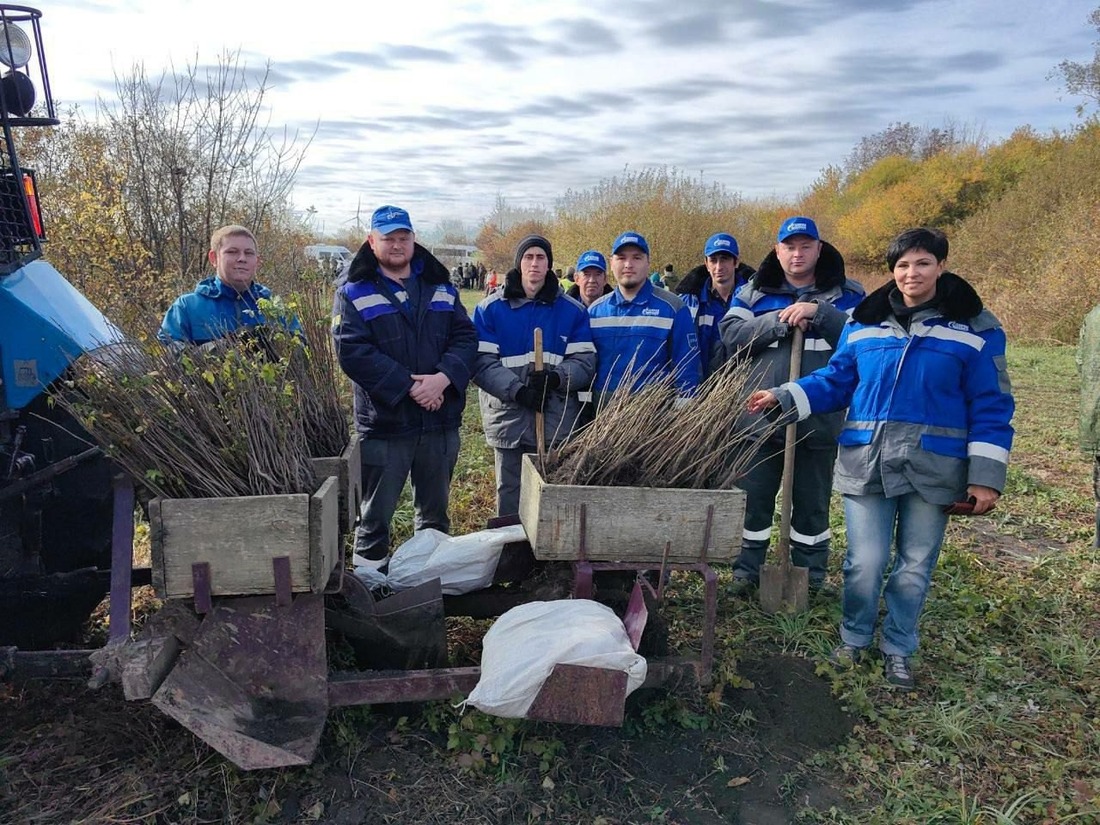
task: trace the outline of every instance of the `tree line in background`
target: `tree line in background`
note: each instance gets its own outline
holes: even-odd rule
[[[881,258],[890,239],[900,230],[920,224],[944,228],[952,240],[951,268],[973,281],[1014,338],[1072,341],[1084,312],[1100,300],[1100,280],[1092,270],[1093,252],[1100,244],[1100,119],[1087,108],[1100,102],[1100,40],[1092,63],[1061,62],[1054,72],[1068,93],[1084,98],[1077,128],[1042,136],[1026,125],[1001,142],[989,141],[978,131],[954,124],[933,128],[898,122],[860,140],[842,164],[827,168],[797,199],[747,200],[723,187],[668,168],[629,169],[586,190],[565,192],[552,209],[513,207],[501,196],[475,238],[486,266],[509,269],[517,240],[532,231],[547,235],[554,242],[556,263],[564,268],[588,247],[606,250],[613,236],[630,227],[647,234],[656,269],[670,263],[680,273],[702,262],[702,239],[719,230],[736,235],[745,261],[755,266],[771,248],[777,223],[792,213],[813,215],[825,237],[844,253],[852,274],[873,288],[889,277]],[[213,67],[150,77],[142,66],[116,81],[116,101],[94,120],[72,111],[59,128],[18,130],[22,163],[36,170],[52,262],[111,317],[141,330],[178,294],[208,272],[205,255],[211,229],[236,221],[254,228],[264,255],[263,280],[281,291],[292,289],[306,270],[301,248],[314,240],[309,225],[294,214],[290,201],[294,176],[312,138],[273,130],[261,120],[268,72],[250,73],[234,54],[222,54]],[[461,241],[462,223],[439,228],[450,242]],[[354,250],[361,236],[334,239]],[[1099,8],[1088,19],[1100,31]]]
[[[209,272],[206,254],[212,230],[222,225],[237,222],[253,228],[264,252],[266,280],[302,270],[302,247],[311,242],[311,232],[293,215],[290,198],[295,174],[313,137],[272,130],[263,117],[269,70],[250,72],[233,53],[222,53],[211,67],[200,69],[197,64],[153,78],[141,65],[116,78],[115,100],[94,118],[79,110],[68,111],[60,127],[14,130],[22,165],[35,170],[48,241],[46,251],[48,259],[111,318],[137,331],[146,329],[173,298]]]

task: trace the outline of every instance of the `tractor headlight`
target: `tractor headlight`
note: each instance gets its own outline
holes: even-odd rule
[[[0,23],[0,63],[12,69],[23,68],[29,63],[32,55],[31,39],[20,27],[9,22]]]

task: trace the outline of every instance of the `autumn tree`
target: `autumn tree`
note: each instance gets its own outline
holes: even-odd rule
[[[148,250],[155,270],[174,273],[187,282],[205,272],[208,240],[214,228],[232,222],[247,225],[260,236],[268,229],[286,229],[292,181],[312,137],[273,128],[263,118],[270,66],[253,75],[240,60],[239,53],[222,53],[211,67],[199,68],[197,60],[180,72],[167,72],[152,78],[143,65],[136,65],[128,76],[116,77],[117,102],[103,105],[110,136],[109,157],[122,176],[122,188],[134,239]]]
[[[144,246],[132,242],[123,190],[124,175],[109,159],[111,136],[108,127],[87,120],[78,109],[66,112],[59,127],[21,129],[14,132],[22,165],[35,169],[40,207],[46,232],[45,257],[93,302],[120,320],[132,313],[136,293],[158,298],[149,256]]]
[[[908,123],[892,123],[883,130],[862,138],[846,159],[843,169],[848,177],[857,176],[881,160],[893,156],[915,161],[927,160],[941,153],[954,150],[964,145],[980,145],[985,142],[980,130],[966,128],[950,122],[940,127],[921,127]]]
[[[1066,91],[1072,95],[1084,97],[1086,101],[1075,107],[1079,116],[1084,116],[1089,105],[1095,106],[1100,105],[1100,38],[1093,43],[1096,49],[1091,62],[1082,62],[1065,60],[1058,64],[1053,74],[1061,77]],[[1100,32],[1100,6],[1089,15],[1088,22]]]

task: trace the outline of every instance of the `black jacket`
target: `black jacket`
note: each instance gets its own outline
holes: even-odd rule
[[[394,293],[398,290],[380,273],[377,259],[368,244],[364,244],[338,280],[333,312],[333,338],[340,366],[353,381],[357,430],[366,436],[377,438],[405,437],[423,432],[458,428],[465,404],[466,388],[472,374],[477,351],[477,334],[454,286],[450,283],[448,269],[417,243],[411,265],[414,274],[407,283],[410,310]],[[440,410],[426,411],[408,396],[413,374],[428,374],[442,371],[450,380]]]

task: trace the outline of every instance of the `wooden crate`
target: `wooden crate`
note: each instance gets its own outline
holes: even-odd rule
[[[362,492],[361,443],[358,434],[353,434],[342,454],[338,456],[316,458],[312,460],[318,485],[327,477],[332,476],[338,478],[339,492],[339,508],[340,512],[339,527],[341,534],[347,533],[355,523],[358,516]]]
[[[339,489],[337,477],[327,477],[314,494],[185,499],[154,499],[149,505],[153,585],[159,598],[188,598],[194,596],[192,564],[209,563],[212,596],[275,594],[273,558],[289,557],[292,592],[323,592],[336,563],[341,560],[339,534]]]
[[[585,533],[586,559],[596,561],[639,562],[661,562],[667,542],[671,544],[668,561],[678,563],[698,562],[702,556],[709,504],[714,506],[709,546],[705,555],[709,561],[729,561],[740,552],[746,495],[741,489],[722,490],[578,486],[547,484],[539,473],[534,455],[524,455],[522,462],[520,505],[520,518],[537,558],[541,560],[575,560],[580,558],[581,505],[586,504]]]

